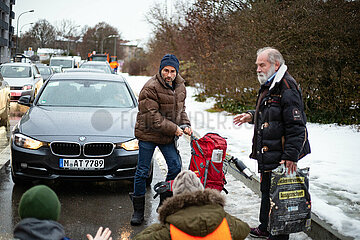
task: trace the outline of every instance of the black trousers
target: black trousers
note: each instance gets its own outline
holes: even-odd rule
[[[270,204],[270,194],[271,176],[271,172],[261,172],[261,180],[260,185],[261,195],[261,202],[259,220],[260,222],[259,229],[264,232],[267,231],[268,224],[269,220]],[[279,240],[287,240],[289,239],[289,235],[287,233],[286,235],[282,235],[270,236],[270,239]]]

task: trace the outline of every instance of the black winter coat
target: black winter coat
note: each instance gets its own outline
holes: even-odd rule
[[[268,85],[262,85],[259,91],[259,95],[266,90],[269,90],[260,103],[258,96],[257,105],[260,104],[256,122],[254,127],[253,148],[250,157],[257,160],[259,172],[275,169],[281,160],[289,160],[295,162],[310,152],[310,148],[306,126],[306,117],[303,104],[301,91],[293,77],[289,73],[284,71],[282,76],[278,76],[271,82],[272,86]],[[255,111],[249,111],[253,116],[253,122],[255,117]]]

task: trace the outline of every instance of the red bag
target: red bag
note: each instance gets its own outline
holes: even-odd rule
[[[220,191],[225,190],[223,191],[227,192],[224,186],[226,183],[225,176],[223,170],[223,162],[225,158],[227,145],[226,139],[215,133],[208,133],[199,140],[192,136],[191,141],[191,153],[192,155],[189,169],[194,172],[200,179],[205,188],[209,188],[216,189]]]

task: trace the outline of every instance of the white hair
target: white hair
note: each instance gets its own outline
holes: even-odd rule
[[[277,49],[270,47],[263,47],[265,48],[260,48],[257,52],[257,56],[259,56],[262,52],[267,51],[268,53],[268,60],[271,64],[275,64],[277,62],[281,63],[279,64],[281,65],[285,63],[285,61],[282,55]]]

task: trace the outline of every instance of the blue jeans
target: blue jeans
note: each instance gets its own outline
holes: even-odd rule
[[[139,149],[138,162],[134,182],[134,191],[133,196],[140,196],[145,195],[146,191],[146,179],[148,178],[152,157],[156,146],[158,146],[163,155],[165,159],[167,164],[168,170],[167,176],[165,181],[174,180],[175,178],[181,170],[181,163],[180,156],[175,145],[174,141],[168,144],[158,144],[151,142],[143,141],[139,141]]]

